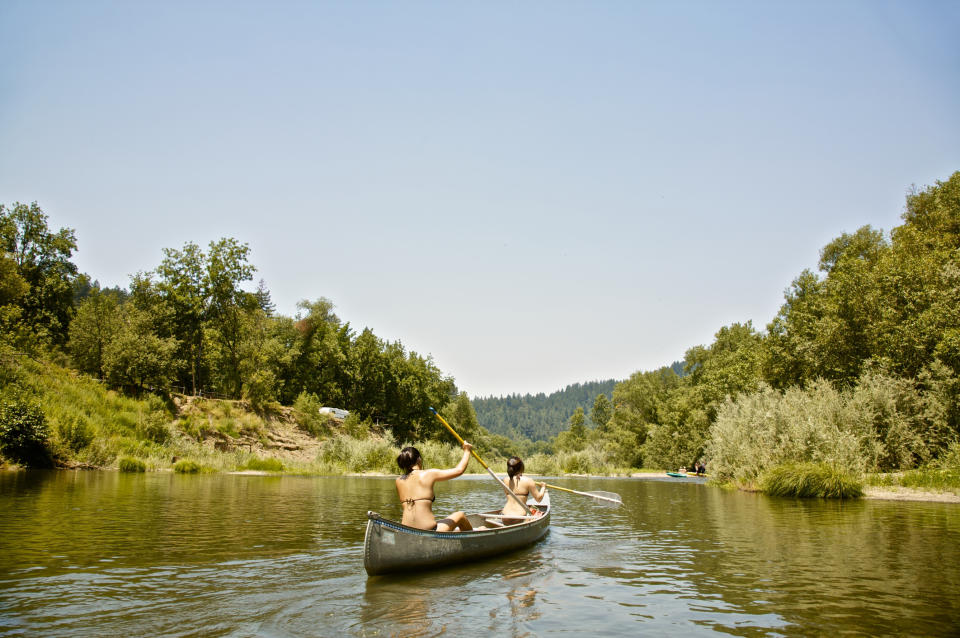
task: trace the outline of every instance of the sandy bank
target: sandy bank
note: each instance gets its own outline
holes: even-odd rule
[[[944,503],[960,503],[960,495],[952,492],[936,492],[918,489],[899,487],[884,487],[868,486],[864,488],[864,498],[868,499],[885,500],[911,501],[939,502]]]

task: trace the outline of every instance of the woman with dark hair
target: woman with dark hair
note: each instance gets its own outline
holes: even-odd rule
[[[522,502],[526,502],[528,496],[532,495],[538,504],[546,493],[545,482],[536,483],[531,478],[523,476],[524,468],[523,460],[515,456],[508,460],[507,467],[508,479],[507,486]],[[517,516],[522,517],[526,515],[521,505],[513,498],[508,495],[507,501],[502,510],[503,516]],[[503,519],[504,524],[512,524],[526,519],[508,519]]]
[[[435,499],[434,482],[448,480],[461,476],[467,468],[470,457],[471,444],[463,442],[463,456],[456,467],[444,470],[438,469],[424,470],[420,452],[414,447],[405,447],[396,459],[404,474],[396,479],[396,488],[403,508],[402,524],[420,529],[444,532],[460,530],[469,531],[473,529],[464,512],[458,511],[437,522],[432,511],[432,504]]]

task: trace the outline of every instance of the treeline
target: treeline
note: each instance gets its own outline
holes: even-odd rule
[[[570,384],[563,389],[548,395],[544,393],[520,395],[516,394],[500,397],[475,398],[472,402],[476,412],[478,422],[489,431],[516,440],[547,441],[568,427],[568,419],[577,408],[590,409],[598,394],[604,394],[610,397],[617,382],[612,380]]]
[[[0,205],[0,354],[9,368],[16,352],[69,365],[133,396],[149,391],[161,395],[177,390],[186,394],[248,400],[255,410],[268,411],[277,404],[346,407],[371,429],[390,430],[398,442],[434,436],[443,431],[427,408],[444,409],[457,395],[453,379],[443,374],[430,358],[405,349],[402,343],[382,340],[367,328],[357,332],[333,312],[334,306],[327,298],[300,302],[297,316],[278,315],[263,280],[251,291],[255,267],[250,263],[248,246],[228,237],[211,243],[204,249],[192,242],[179,249],[165,249],[157,268],[132,276],[128,289],[102,288],[70,260],[78,245],[72,229],[50,230],[46,216],[36,203]],[[2,398],[10,404],[25,405],[10,396],[28,391],[14,382],[5,384]],[[16,437],[0,423],[0,438]]]
[[[838,236],[821,250],[817,273],[806,269],[788,286],[783,307],[763,331],[748,322],[721,327],[712,343],[687,350],[683,377],[670,368],[635,374],[613,388],[613,410],[608,422],[588,430],[574,426],[560,436],[583,456],[583,464],[676,468],[704,461],[712,475],[745,482],[758,481],[768,469],[792,463],[821,463],[856,473],[951,465],[960,459],[960,255],[960,171],[946,181],[908,195],[902,224],[888,235],[869,226]]]

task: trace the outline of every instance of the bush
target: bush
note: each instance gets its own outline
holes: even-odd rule
[[[258,412],[264,412],[271,408],[274,402],[275,397],[276,377],[272,372],[265,370],[257,370],[243,383],[243,395],[249,402],[252,408]]]
[[[36,400],[18,391],[4,393],[0,399],[0,452],[13,461],[27,465],[36,464],[47,464],[49,460],[49,453],[46,447],[49,431],[44,414]]]
[[[87,417],[81,414],[77,414],[64,417],[56,426],[60,441],[68,448],[74,452],[78,452],[90,445],[94,438],[94,430]]]
[[[141,417],[136,427],[136,435],[140,440],[149,441],[162,445],[166,444],[171,439],[171,432],[167,425],[164,414],[160,413],[151,413]]]
[[[279,459],[273,458],[268,458],[264,459],[258,458],[253,458],[246,463],[245,468],[246,469],[258,471],[281,472],[284,470],[284,465]]]
[[[396,461],[398,450],[390,440],[376,438],[358,439],[343,435],[335,437],[324,443],[317,460],[329,467],[340,467],[349,472],[372,472],[395,473],[399,471]],[[418,448],[426,461],[435,457],[427,455],[433,452],[434,443],[427,442]],[[457,462],[446,465],[439,463],[431,463],[430,467],[450,467]],[[440,457],[445,459],[446,455]]]
[[[294,416],[300,428],[318,438],[327,434],[331,427],[332,416],[328,414],[320,414],[319,410],[323,405],[315,394],[305,392],[301,392],[293,404]]]
[[[706,450],[707,462],[717,479],[753,482],[767,469],[790,463],[823,463],[861,474],[876,467],[883,454],[883,445],[877,438],[873,414],[864,410],[862,403],[849,400],[849,396],[835,389],[826,381],[817,381],[807,389],[790,388],[782,394],[766,385],[753,394],[739,396],[735,401],[728,401],[720,410],[710,432],[710,439]]]
[[[202,468],[198,463],[190,460],[180,460],[174,464],[173,468],[174,472],[186,474],[199,473]]]
[[[775,496],[789,496],[803,498],[856,498],[863,495],[862,483],[843,471],[825,464],[802,463],[777,466],[765,472],[760,481],[761,489],[768,494]]]
[[[127,473],[141,473],[146,471],[146,466],[143,461],[135,458],[127,457],[119,459],[119,471]]]

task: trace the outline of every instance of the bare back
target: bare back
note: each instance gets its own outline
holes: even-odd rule
[[[430,476],[431,471],[419,470],[415,469],[408,474],[396,478],[396,488],[401,501],[403,513],[401,522],[406,525],[420,529],[430,529],[434,527],[436,522],[432,509],[432,504],[435,499],[434,486],[436,479]]]
[[[538,503],[542,498],[542,494],[533,479],[522,475],[513,477],[507,479],[507,486],[519,499],[525,503],[531,494]],[[507,501],[502,509],[502,514],[508,516],[525,516],[526,513],[521,505],[514,499],[508,495]]]

